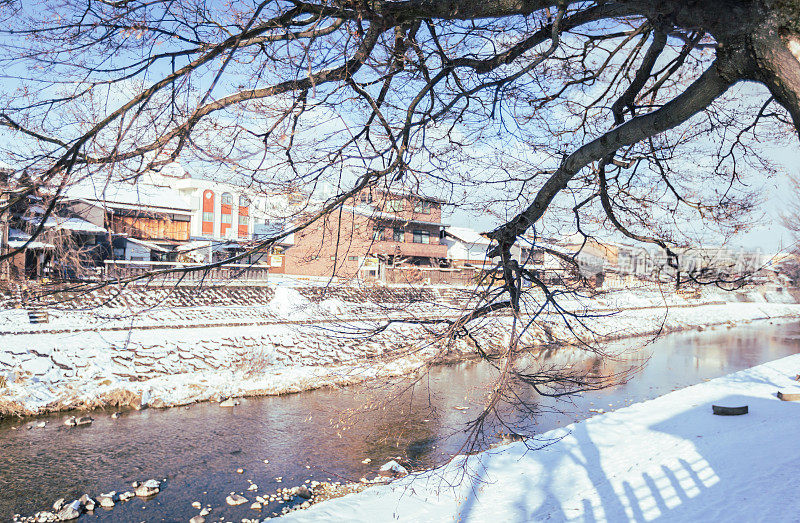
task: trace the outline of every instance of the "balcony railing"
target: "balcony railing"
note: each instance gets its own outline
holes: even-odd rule
[[[372,254],[412,256],[439,258],[445,258],[447,254],[447,246],[439,244],[437,239],[431,239],[431,242],[437,242],[427,244],[390,241],[375,241],[370,250]]]

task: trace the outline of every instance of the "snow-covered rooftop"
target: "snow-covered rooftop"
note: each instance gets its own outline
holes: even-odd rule
[[[489,239],[483,236],[477,231],[473,229],[464,227],[447,227],[445,231],[448,234],[465,243],[475,245],[488,245],[491,243]]]
[[[44,226],[46,228],[53,228],[93,234],[103,234],[108,232],[103,228],[83,219],[75,217],[63,217],[50,215],[46,220]],[[41,223],[41,217],[36,216],[23,217],[23,220],[37,226]]]
[[[23,247],[31,237],[31,235],[21,230],[13,228],[9,228],[9,238],[8,245],[10,248],[17,249]],[[49,243],[38,241],[32,241],[27,244],[26,248],[31,249],[51,249],[55,247]]]
[[[171,252],[171,250],[163,247],[154,243],[139,239],[127,237],[126,240],[133,243],[140,245],[150,250],[164,253]]]
[[[433,222],[414,219],[403,217],[398,215],[377,210],[369,206],[361,205],[357,206],[343,206],[342,209],[364,216],[386,220],[413,223],[427,225],[444,226],[444,224],[437,222]]]
[[[191,212],[191,205],[181,193],[168,187],[163,187],[141,183],[133,184],[123,181],[109,181],[105,180],[84,180],[79,183],[68,187],[64,192],[64,196],[68,199],[77,199],[84,200],[94,203],[100,203],[107,207],[134,209],[145,207],[167,210]]]

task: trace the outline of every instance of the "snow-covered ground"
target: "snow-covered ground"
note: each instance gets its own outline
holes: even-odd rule
[[[405,303],[346,302],[336,298],[314,303],[293,289],[278,287],[269,302],[262,301],[248,308],[245,303],[230,303],[220,306],[148,306],[143,310],[121,309],[115,305],[78,310],[54,309],[52,323],[30,326],[25,312],[16,308],[0,312],[0,415],[15,414],[28,415],[51,411],[106,406],[146,405],[163,407],[232,396],[262,395],[294,392],[330,385],[346,385],[377,377],[411,373],[443,354],[439,346],[431,345],[425,326],[397,323],[369,337],[358,331],[374,325],[367,318],[456,316],[458,309],[446,301]],[[627,291],[592,300],[576,300],[563,304],[574,310],[593,310],[597,316],[585,320],[594,337],[617,338],[771,318],[800,319],[800,304],[775,302],[786,301],[788,294],[767,300],[756,292],[751,303],[736,302],[730,294],[710,292],[694,300],[675,294]],[[502,347],[508,334],[510,318],[501,316],[483,320],[477,335],[485,348]],[[551,315],[545,319],[552,334],[570,337],[560,317]],[[462,339],[448,358],[475,353]],[[541,329],[529,331],[527,342],[533,345],[546,341]]]
[[[315,505],[308,510],[293,513],[284,519],[301,522],[334,521],[368,522],[377,521],[520,521],[798,521],[800,513],[800,446],[796,438],[800,431],[800,402],[779,401],[776,391],[800,393],[800,384],[792,378],[800,371],[800,355],[794,355],[691,387],[540,435],[534,444],[550,444],[532,452],[522,441],[468,457],[458,457],[442,469],[414,474],[390,484]],[[749,406],[749,414],[741,416],[713,416],[712,405]]]

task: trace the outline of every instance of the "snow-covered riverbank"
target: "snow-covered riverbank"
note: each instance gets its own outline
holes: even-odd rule
[[[0,339],[0,415],[29,415],[52,411],[101,407],[142,406],[163,407],[228,397],[289,393],[331,385],[347,385],[378,377],[409,374],[441,355],[440,349],[427,343],[428,338],[424,326],[396,323],[376,335],[365,336],[360,330],[376,324],[362,318],[404,315],[439,317],[459,312],[443,303],[417,303],[391,307],[377,303],[348,303],[337,299],[313,303],[292,289],[278,289],[271,301],[246,308],[240,304],[217,307],[149,307],[144,313],[98,308],[80,311],[56,311],[54,323],[29,328],[22,310],[0,311],[0,323],[6,332]],[[604,311],[585,320],[602,338],[619,338],[773,318],[787,320],[800,318],[799,304],[720,302],[717,294],[692,301],[680,297],[628,292],[573,304],[575,310]],[[478,334],[489,343],[502,344],[508,330],[508,317],[496,317],[484,322]],[[463,341],[448,358],[467,357],[473,350]],[[552,333],[564,328],[557,317],[551,317]],[[532,333],[530,343],[542,342]],[[618,306],[621,311],[607,315]]]
[[[776,398],[777,391],[800,393],[800,384],[793,379],[800,370],[800,355],[795,355],[683,389],[541,435],[530,445],[549,445],[531,452],[523,441],[467,457],[458,457],[442,469],[414,474],[391,484],[316,505],[306,511],[291,513],[287,521],[566,521],[795,521],[800,510],[800,498],[795,494],[800,486],[800,450],[795,439],[800,430],[800,402],[784,402]],[[712,405],[749,406],[749,413],[742,416],[713,416]]]

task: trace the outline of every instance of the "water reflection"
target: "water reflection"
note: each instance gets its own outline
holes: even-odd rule
[[[48,507],[55,499],[125,489],[132,481],[152,478],[167,479],[163,492],[149,501],[134,500],[83,518],[113,521],[187,520],[198,512],[189,506],[195,501],[214,506],[213,517],[235,520],[258,515],[247,506],[227,507],[223,498],[232,491],[243,492],[249,479],[259,485],[259,493],[302,483],[307,479],[356,480],[375,471],[385,461],[398,455],[424,466],[439,464],[462,445],[464,423],[480,410],[486,385],[493,380],[496,371],[484,365],[459,364],[436,369],[389,405],[380,403],[386,388],[375,384],[343,389],[326,389],[288,396],[247,399],[236,409],[222,409],[212,404],[198,404],[189,409],[131,412],[115,421],[99,412],[92,427],[64,427],[65,416],[49,416],[46,428],[27,430],[18,421],[0,423],[0,519],[6,520],[15,512],[29,514]],[[762,326],[675,334],[661,339],[624,361],[607,363],[593,358],[584,360],[588,368],[619,370],[650,358],[645,368],[626,384],[560,401],[528,394],[542,412],[537,417],[518,416],[531,432],[542,432],[592,415],[591,409],[611,410],[686,386],[800,351],[800,325]],[[244,475],[235,473],[238,467],[246,469]],[[360,463],[368,456],[370,464]]]

